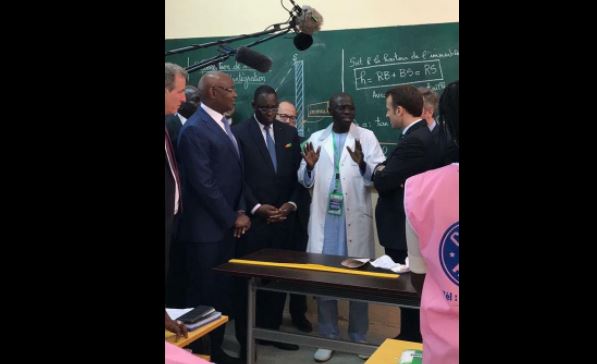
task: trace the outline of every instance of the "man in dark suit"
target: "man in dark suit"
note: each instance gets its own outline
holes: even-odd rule
[[[418,89],[422,96],[424,101],[423,106],[423,110],[421,116],[426,122],[431,133],[434,143],[434,156],[435,164],[432,168],[439,168],[454,162],[458,161],[458,148],[448,133],[445,127],[437,123],[434,117],[438,106],[438,96],[432,89],[421,87]]]
[[[429,129],[432,133],[433,136],[440,129],[436,129],[437,124],[434,118],[437,107],[438,101],[438,97],[436,93],[432,89],[424,87],[419,87],[418,89],[421,94],[423,98],[423,108],[422,112],[421,117],[426,122]]]
[[[191,307],[201,304],[214,306],[218,311],[231,315],[231,298],[232,280],[229,276],[215,273],[212,269],[234,257],[236,240],[246,233],[250,227],[250,220],[245,213],[245,205],[243,197],[243,169],[242,152],[230,128],[230,121],[224,114],[233,110],[237,96],[232,78],[223,72],[208,72],[200,79],[198,88],[201,96],[201,106],[184,125],[179,135],[178,152],[182,181],[182,199],[184,208],[178,230],[177,238],[184,247],[187,278],[186,306]],[[218,363],[233,363],[239,361],[227,355],[221,348],[224,334],[224,326],[210,333],[212,360]]]
[[[310,191],[299,183],[298,196],[294,201],[297,205],[298,209],[296,215],[293,232],[294,245],[291,249],[298,251],[305,252],[308,240],[308,234],[307,230],[311,200]],[[307,307],[306,295],[290,294],[289,309],[293,325],[300,330],[304,332],[312,332],[312,325],[306,317]],[[297,111],[294,105],[288,101],[281,101],[279,104],[276,119],[293,127],[297,127],[296,119],[297,115]],[[298,137],[303,142],[305,138]]]
[[[167,278],[169,264],[170,248],[175,217],[180,210],[180,178],[172,145],[167,129],[165,129],[165,270]],[[165,63],[165,116],[167,117],[175,113],[179,106],[185,99],[184,88],[186,83],[187,73],[182,67],[171,63]],[[165,323],[166,329],[175,333],[177,337],[182,335],[187,336],[186,325],[173,321],[166,312],[165,317]]]
[[[196,110],[199,104],[200,100],[199,92],[197,87],[191,85],[187,85],[184,92],[186,101],[183,102],[175,113],[166,116],[166,127],[170,136],[172,144],[176,149],[178,137],[180,130],[184,124],[192,115]]]
[[[174,114],[167,115],[165,119],[166,128],[170,137],[171,143],[176,149],[179,132],[183,125],[179,115],[175,112]]]
[[[264,248],[291,249],[293,244],[292,230],[294,223],[298,190],[297,173],[301,158],[300,151],[300,142],[296,129],[275,119],[278,108],[277,94],[271,86],[263,85],[256,89],[252,103],[254,113],[250,118],[234,126],[234,132],[239,142],[247,172],[245,176],[245,196],[248,210],[251,214],[251,229],[247,234],[245,241],[238,246],[237,256],[242,256]],[[277,292],[259,291],[257,295],[256,314],[257,326],[277,330],[281,324],[286,294]],[[239,281],[238,293],[239,313],[236,322],[236,333],[242,349],[241,353],[246,354],[246,281]],[[270,344],[284,350],[298,350],[298,345],[260,340],[261,344]]]
[[[184,250],[174,234],[172,240],[170,254],[170,270],[168,274],[166,286],[166,301],[167,307],[185,308],[185,294],[186,286],[184,268]],[[178,136],[182,127],[187,120],[196,110],[200,102],[200,98],[198,88],[192,85],[187,85],[184,90],[185,100],[179,107],[177,112],[166,116],[166,128],[170,137],[171,143],[174,147],[175,155],[178,142]],[[177,230],[175,225],[173,231]]]
[[[188,85],[185,89],[186,102],[181,105],[178,111],[178,113],[181,117],[182,124],[184,124],[188,118],[190,118],[195,112],[200,103],[200,97],[198,88],[192,85]]]
[[[423,97],[414,86],[405,85],[396,87],[386,92],[386,103],[387,115],[393,128],[402,128],[402,134],[397,146],[385,162],[376,167],[372,178],[379,195],[375,213],[379,240],[385,251],[394,261],[403,264],[407,255],[407,251],[404,218],[405,214],[403,204],[404,183],[407,178],[433,168],[436,162],[434,156],[433,138],[426,123],[421,117],[423,106]],[[401,333],[398,339],[421,342],[418,310],[401,308]]]

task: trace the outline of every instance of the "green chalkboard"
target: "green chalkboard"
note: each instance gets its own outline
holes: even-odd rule
[[[399,131],[392,129],[385,115],[385,91],[396,85],[410,84],[432,88],[439,94],[447,84],[459,78],[459,30],[458,23],[437,24],[318,32],[314,34],[314,44],[303,52],[295,49],[292,41],[293,33],[256,45],[253,49],[270,57],[274,61],[271,70],[263,74],[235,62],[233,57],[219,65],[221,70],[231,74],[239,95],[233,120],[237,123],[252,115],[251,102],[255,88],[263,83],[276,88],[280,100],[288,99],[297,105],[299,134],[306,136],[329,125],[331,118],[327,111],[327,102],[332,94],[343,91],[352,95],[356,108],[356,123],[374,131],[387,155],[395,146]],[[216,46],[165,57],[167,61],[186,67],[218,54]],[[225,38],[166,39],[165,49],[170,50],[193,44],[200,44]],[[190,73],[189,83],[196,85],[201,75],[214,66]],[[228,44],[235,48],[250,43],[254,38]]]

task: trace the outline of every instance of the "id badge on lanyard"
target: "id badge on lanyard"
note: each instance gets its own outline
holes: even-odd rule
[[[337,172],[336,177],[336,188],[329,195],[328,209],[327,212],[334,215],[342,215],[343,211],[343,194],[337,191],[339,182],[339,175]]]
[[[335,180],[335,187],[333,191],[329,195],[328,202],[328,206],[327,213],[335,215],[343,215],[343,194],[338,190],[341,190],[340,185],[340,176],[339,165],[340,153],[337,151],[336,140],[332,133],[334,152],[334,158]]]

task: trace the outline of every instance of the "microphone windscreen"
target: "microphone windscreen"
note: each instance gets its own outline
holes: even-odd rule
[[[298,25],[301,32],[311,35],[315,32],[319,31],[323,23],[323,17],[318,11],[311,7],[307,5],[303,6],[298,19]]]
[[[272,60],[268,57],[258,52],[254,51],[247,47],[239,47],[236,51],[236,55],[235,57],[236,61],[256,70],[262,73],[268,72],[271,68],[272,64]]]
[[[312,45],[313,41],[313,40],[312,36],[304,33],[297,33],[293,40],[294,45],[297,49],[302,51],[307,49]]]

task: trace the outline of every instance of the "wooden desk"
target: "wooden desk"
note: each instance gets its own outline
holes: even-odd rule
[[[247,363],[253,364],[255,356],[255,339],[261,339],[329,349],[360,354],[371,355],[378,346],[342,340],[336,340],[310,335],[289,333],[255,327],[255,312],[256,290],[262,290],[322,296],[414,308],[418,308],[421,300],[409,280],[409,273],[403,274],[397,279],[382,278],[367,276],[286,268],[226,263],[214,268],[216,271],[241,277],[248,278],[248,298]],[[313,263],[342,268],[341,262],[345,257],[272,249],[264,249],[241,258],[243,259],[287,263]],[[368,263],[362,270],[382,272],[387,273],[388,271],[374,268]]]
[[[422,350],[424,346],[420,343],[396,340],[392,339],[386,339],[382,344],[364,364],[398,364],[401,355],[404,350],[413,349]]]
[[[183,336],[176,340],[176,335],[169,331],[165,330],[165,340],[179,347],[184,347],[195,341],[219,327],[227,323],[229,319],[228,316],[223,315],[219,318],[211,322],[192,331],[188,331],[188,337],[186,338]]]

